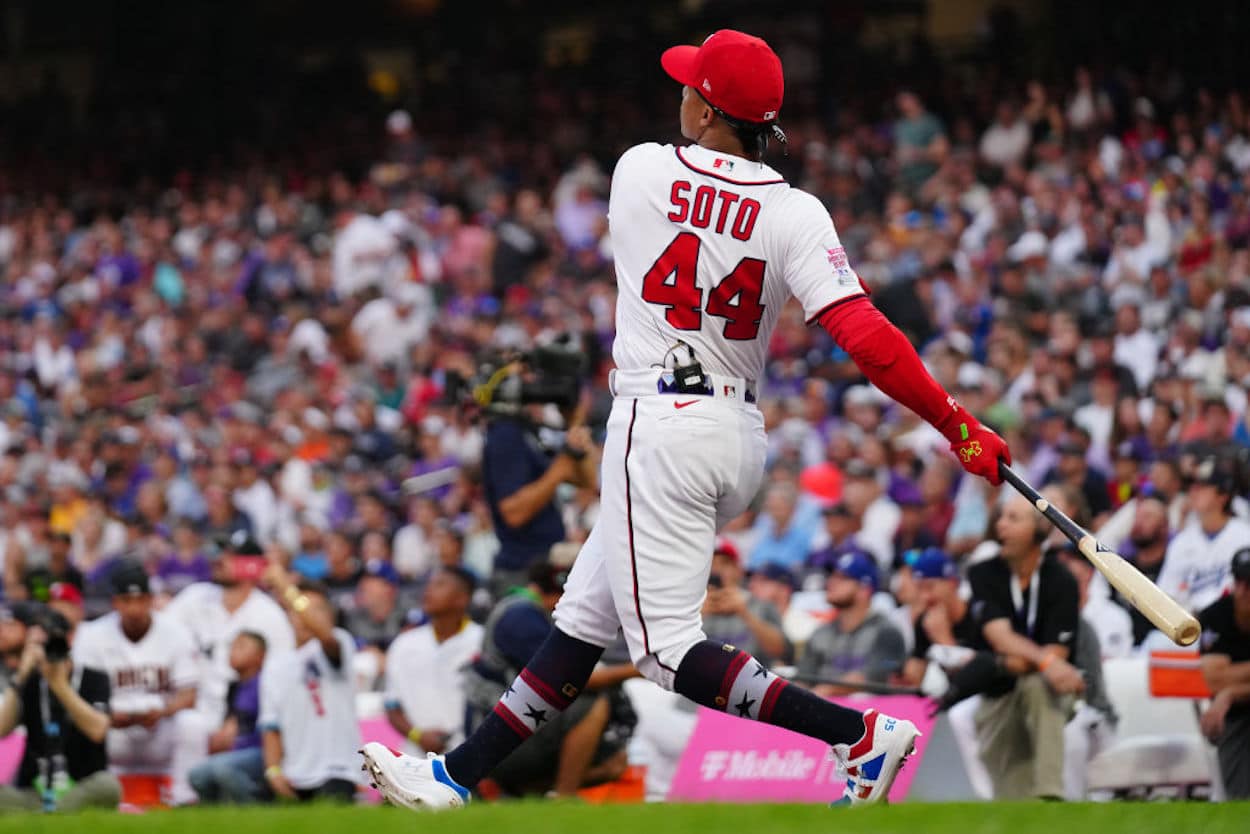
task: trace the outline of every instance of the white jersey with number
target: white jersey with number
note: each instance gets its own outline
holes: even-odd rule
[[[99,669],[108,675],[111,689],[110,708],[115,713],[138,713],[161,708],[176,691],[196,686],[198,669],[195,644],[190,634],[181,624],[159,612],[153,614],[151,626],[139,641],[131,641],[122,630],[118,614],[113,612],[79,627],[72,648],[74,664]],[[152,729],[137,725],[108,731],[107,743],[110,764],[121,771],[142,772],[149,768],[161,773],[170,765],[176,740],[175,719],[171,717],[162,720]]]
[[[765,165],[696,146],[680,147],[647,143],[630,148],[619,160],[612,181],[609,214],[618,289],[614,359],[618,369],[643,369],[663,364],[666,352],[680,339],[692,347],[705,372],[752,379],[762,377],[770,335],[786,302],[792,295],[799,300],[809,321],[840,301],[864,294],[859,278],[849,264],[827,210],[814,196],[789,186],[776,171]]]
[[[355,706],[355,688],[351,673],[356,644],[351,635],[340,627],[332,631],[339,645],[340,661],[337,665],[330,662],[320,642],[313,638],[267,665],[261,677],[259,726],[264,730],[276,730],[280,733],[283,749],[282,769],[293,787],[301,789],[317,788],[332,778],[359,782],[359,760],[356,752],[362,744]]]

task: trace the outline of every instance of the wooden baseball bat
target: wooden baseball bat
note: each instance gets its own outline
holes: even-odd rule
[[[1078,525],[1044,498],[1004,462],[999,460],[1000,476],[1025,497],[1070,540],[1106,579],[1120,593],[1153,624],[1179,646],[1190,646],[1198,640],[1201,632],[1199,621],[1125,559],[1099,542],[1091,533]]]

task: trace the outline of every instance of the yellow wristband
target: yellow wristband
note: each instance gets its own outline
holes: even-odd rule
[[[266,768],[264,772],[266,779],[271,780],[282,775],[283,771],[280,765],[275,764]]]
[[[283,595],[287,602],[293,604],[301,595],[299,588],[293,585],[289,585],[283,590]]]
[[[301,594],[291,601],[291,606],[294,611],[298,613],[303,613],[308,609],[311,603],[309,598],[305,595]]]
[[[419,727],[411,727],[407,734],[407,739],[415,744],[419,745],[422,731]]]

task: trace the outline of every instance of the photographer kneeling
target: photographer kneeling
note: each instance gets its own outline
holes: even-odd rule
[[[597,457],[588,427],[583,425],[584,411],[578,404],[584,356],[563,342],[536,349],[521,363],[507,364],[474,390],[488,417],[482,461],[484,487],[500,548],[495,559],[489,588],[497,600],[514,588],[527,585],[529,566],[545,560],[552,546],[565,538],[564,524],[554,498],[561,483],[593,488],[597,486]],[[542,404],[557,404],[565,418],[567,429],[562,447],[552,455],[540,440]]]
[[[98,670],[74,666],[69,658],[70,624],[62,615],[49,609],[38,609],[27,626],[26,640],[18,667],[0,702],[0,737],[9,735],[18,725],[26,727],[25,749],[14,786],[0,786],[0,811],[39,810],[77,810],[89,807],[117,808],[122,793],[118,779],[108,772],[105,737],[110,725],[108,706],[110,691],[108,675]]]

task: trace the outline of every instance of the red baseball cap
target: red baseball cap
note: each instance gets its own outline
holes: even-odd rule
[[[725,555],[738,565],[742,564],[740,552],[734,543],[726,537],[718,537],[715,543],[713,555]]]
[[[661,63],[665,71],[675,80],[698,91],[711,105],[734,119],[754,123],[770,123],[776,120],[783,100],[784,84],[781,62],[775,52],[761,39],[738,31],[725,29],[713,33],[698,47],[686,45],[672,47],[662,54]]]
[[[62,601],[77,605],[83,605],[83,597],[81,591],[74,585],[64,582],[53,582],[49,589],[49,601]]]

